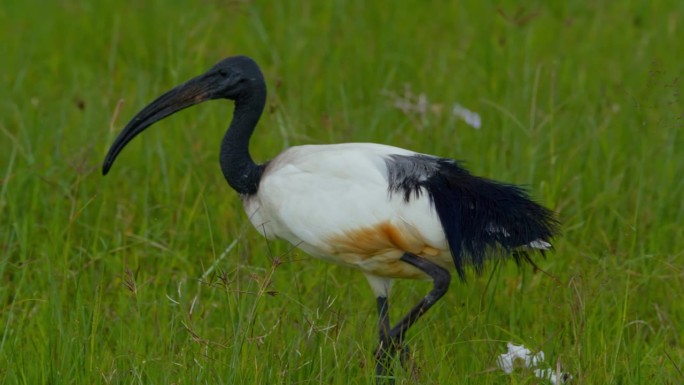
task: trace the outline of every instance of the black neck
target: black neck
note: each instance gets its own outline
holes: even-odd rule
[[[252,195],[257,192],[260,180],[265,166],[255,164],[249,152],[249,140],[263,111],[266,100],[266,87],[262,79],[259,82],[236,98],[233,118],[230,125],[223,138],[220,153],[220,163],[223,174],[229,185],[241,195]]]

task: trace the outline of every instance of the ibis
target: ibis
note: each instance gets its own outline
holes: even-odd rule
[[[531,253],[551,248],[551,239],[558,232],[559,223],[554,212],[533,201],[522,187],[475,176],[454,160],[375,143],[353,143],[297,146],[287,149],[268,162],[256,164],[249,152],[250,139],[265,106],[267,90],[263,74],[254,60],[245,56],[233,56],[220,61],[206,72],[164,93],[134,116],[114,141],[105,158],[102,171],[105,176],[127,143],[154,123],[183,109],[208,100],[225,99],[234,101],[234,113],[220,145],[219,162],[225,180],[239,195],[247,215],[257,231],[267,238],[284,239],[313,257],[357,269],[365,275],[376,298],[379,342],[374,354],[376,376],[393,382],[392,365],[397,356],[404,365],[406,349],[404,343],[407,332],[448,290],[453,270],[464,281],[467,268],[481,273],[486,260],[509,257],[519,262],[531,262]],[[394,279],[432,280],[432,290],[392,327],[390,322],[388,298]]]

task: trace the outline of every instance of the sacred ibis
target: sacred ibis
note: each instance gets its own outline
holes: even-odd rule
[[[408,329],[445,294],[449,287],[452,268],[464,280],[467,265],[480,273],[486,260],[509,255],[519,262],[529,260],[529,251],[548,249],[559,224],[553,212],[531,200],[522,188],[472,175],[456,161],[380,144],[356,143],[291,147],[264,164],[255,163],[249,153],[249,141],[266,103],[266,85],[261,70],[251,58],[243,56],[225,58],[203,74],[166,92],[140,111],[126,126],[110,148],[103,165],[103,174],[107,174],[116,158],[126,144],[152,124],[182,109],[212,99],[234,100],[234,114],[221,143],[219,159],[222,172],[227,182],[240,196],[247,214],[255,228],[265,237],[285,239],[312,256],[357,269],[364,273],[376,297],[379,316],[379,346],[375,352],[377,377],[391,377],[392,358],[399,352],[405,352],[402,342]],[[390,327],[388,298],[393,280],[398,278],[432,280],[434,285],[431,291],[394,326]]]

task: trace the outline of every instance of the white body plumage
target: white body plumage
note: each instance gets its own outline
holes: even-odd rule
[[[392,278],[429,279],[427,274],[413,266],[400,261],[402,255],[408,252],[426,259],[446,269],[453,269],[453,263],[445,233],[428,194],[422,194],[407,201],[399,194],[391,194],[389,190],[390,180],[387,159],[390,155],[413,156],[428,156],[392,146],[369,143],[346,143],[329,145],[312,145],[293,147],[281,153],[267,165],[256,194],[243,197],[246,212],[255,228],[265,237],[284,239],[314,257],[358,269],[365,273],[376,295],[386,295]],[[425,179],[430,175],[413,175],[417,180]]]

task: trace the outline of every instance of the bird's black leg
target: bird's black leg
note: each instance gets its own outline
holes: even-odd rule
[[[379,317],[379,344],[376,354],[376,378],[378,384],[394,384],[391,367],[393,358],[398,350],[401,349],[400,358],[402,365],[406,367],[409,351],[403,345],[404,337],[407,331],[420,317],[446,293],[450,284],[451,276],[447,270],[425,259],[412,254],[407,253],[402,256],[401,260],[412,265],[428,274],[433,280],[433,288],[397,325],[390,329],[389,316],[389,307],[386,297],[377,297],[377,301]]]
[[[379,384],[384,377],[389,384],[393,383],[391,376],[391,360],[392,356],[391,352],[389,334],[390,330],[389,307],[387,297],[379,296],[377,299],[378,315],[379,337],[379,344],[375,353],[376,363],[376,374]]]
[[[451,277],[450,273],[443,268],[425,259],[412,254],[406,253],[401,258],[401,260],[412,265],[428,274],[433,280],[433,287],[426,297],[423,298],[395,327],[390,330],[389,335],[391,352],[395,352],[398,347],[402,349],[401,357],[402,365],[405,365],[408,354],[408,350],[403,350],[403,341],[406,333],[411,326],[433,305],[447,292],[450,283]]]

